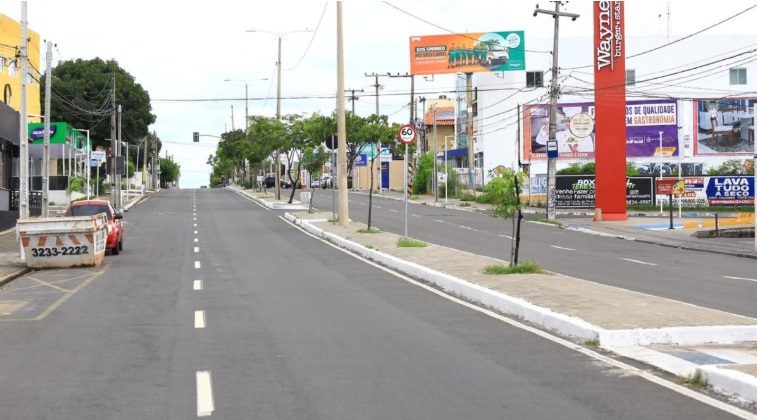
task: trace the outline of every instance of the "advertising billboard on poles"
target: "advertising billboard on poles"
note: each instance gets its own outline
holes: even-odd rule
[[[504,32],[488,32],[457,34],[414,36],[410,37],[410,74],[415,75],[430,75],[434,74],[508,71],[526,70],[525,55],[525,40],[523,31],[506,31]]]
[[[647,100],[645,101],[627,101],[625,109],[626,156],[631,157],[672,157],[678,157],[677,100]],[[595,133],[595,103],[570,103],[557,105],[556,125],[556,139],[558,143],[558,159],[595,159],[596,144],[604,140]],[[548,139],[549,119],[549,104],[525,106],[524,125],[524,155],[526,159],[546,159],[546,143]],[[662,132],[662,150],[660,146],[660,132]]]

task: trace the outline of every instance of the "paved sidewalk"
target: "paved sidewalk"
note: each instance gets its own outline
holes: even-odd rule
[[[682,377],[692,376],[699,371],[712,386],[726,393],[757,403],[757,319],[732,314],[552,273],[542,274],[495,276],[483,274],[484,267],[491,265],[504,265],[508,262],[431,244],[421,248],[397,248],[398,235],[387,232],[375,234],[358,233],[365,225],[353,221],[346,228],[330,222],[331,212],[309,213],[303,204],[301,210],[288,212],[285,217],[310,233],[376,262],[404,273],[452,294],[572,338],[579,343],[598,345],[617,354],[639,360]],[[753,257],[748,237],[735,241],[727,237],[713,248],[711,240],[693,237],[694,229],[660,229],[659,224],[669,223],[669,218],[662,218],[657,215],[635,215],[624,222],[593,222],[589,215],[576,211],[557,215],[562,227],[594,234],[609,235],[625,239]],[[275,208],[266,195],[244,190],[242,193],[270,208]],[[448,207],[471,211],[489,211],[486,205],[460,206],[459,203],[446,203]],[[427,200],[427,205],[441,205]]]

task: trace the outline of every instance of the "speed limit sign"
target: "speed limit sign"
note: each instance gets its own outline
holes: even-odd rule
[[[398,136],[399,141],[405,144],[409,144],[416,140],[417,132],[416,128],[413,125],[407,124],[402,126],[401,126],[399,131]]]

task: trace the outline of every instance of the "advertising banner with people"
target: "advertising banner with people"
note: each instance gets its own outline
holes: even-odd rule
[[[626,157],[671,157],[678,156],[677,104],[675,100],[649,100],[647,101],[628,101],[626,105]],[[594,127],[595,107],[593,103],[558,104],[556,119],[556,139],[558,143],[558,159],[595,159],[596,141],[601,141],[595,134]],[[546,159],[546,145],[549,138],[549,118],[550,106],[545,104],[525,106],[524,127],[524,158],[529,159]]]
[[[416,36],[410,37],[410,74],[415,75],[426,75],[456,73],[488,72],[501,71],[522,71],[526,70],[524,31],[510,31],[508,32],[493,32]]]

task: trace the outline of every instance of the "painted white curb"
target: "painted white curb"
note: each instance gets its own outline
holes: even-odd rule
[[[740,397],[757,403],[757,378],[742,372],[737,371],[716,366],[703,366],[699,369],[708,384],[717,389]]]

